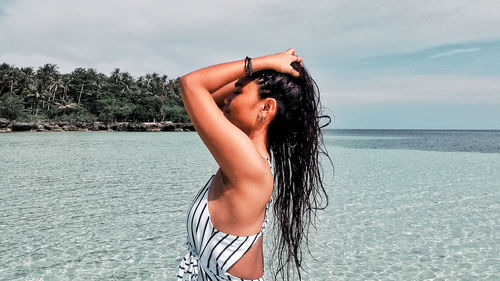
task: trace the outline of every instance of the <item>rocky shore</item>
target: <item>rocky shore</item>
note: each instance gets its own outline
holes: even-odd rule
[[[136,131],[147,132],[170,131],[195,131],[194,126],[190,123],[174,123],[169,121],[159,122],[78,122],[56,121],[19,122],[15,121],[10,121],[0,117],[0,132],[11,132],[28,131],[49,132],[76,131]]]

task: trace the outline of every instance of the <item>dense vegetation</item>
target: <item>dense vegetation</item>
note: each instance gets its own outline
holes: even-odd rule
[[[179,79],[170,79],[165,75],[155,73],[142,76],[136,79],[127,72],[122,72],[117,68],[108,76],[91,69],[78,68],[68,74],[60,74],[55,64],[46,64],[35,71],[32,67],[15,67],[3,62],[0,66],[0,117],[18,121],[54,120],[59,121],[121,121],[144,122],[159,121],[188,122],[189,118],[184,108],[180,94]]]

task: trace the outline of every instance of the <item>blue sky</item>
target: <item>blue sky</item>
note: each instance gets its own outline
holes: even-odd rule
[[[332,128],[486,129],[500,129],[500,23],[500,2],[495,0],[375,1],[346,0],[338,1],[244,1],[156,1],[110,0],[104,1],[32,0],[0,1],[0,60],[18,66],[38,66],[48,63],[57,63],[61,72],[68,72],[77,67],[91,67],[108,74],[116,67],[137,76],[153,72],[164,73],[173,78],[206,65],[283,51],[290,47],[295,48],[319,85],[325,112],[335,117]]]

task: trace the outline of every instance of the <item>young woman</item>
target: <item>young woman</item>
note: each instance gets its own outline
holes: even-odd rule
[[[292,48],[282,53],[210,66],[190,73],[181,78],[182,98],[195,129],[221,168],[211,177],[195,198],[188,212],[187,225],[189,251],[180,264],[178,280],[264,280],[264,268],[262,234],[267,222],[267,212],[273,192],[273,206],[276,229],[274,252],[277,256],[277,275],[288,279],[294,267],[300,277],[302,257],[301,244],[307,241],[308,228],[316,210],[321,208],[322,202],[328,204],[328,198],[324,189],[318,161],[320,152],[328,156],[321,146],[322,141],[319,123],[319,94],[314,82],[302,65],[302,60]],[[274,174],[271,159],[274,163]]]

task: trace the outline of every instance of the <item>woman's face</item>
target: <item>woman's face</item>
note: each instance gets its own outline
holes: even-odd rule
[[[248,135],[251,133],[257,119],[258,114],[263,108],[264,103],[259,97],[258,92],[259,88],[255,81],[249,81],[244,78],[237,81],[235,85],[235,89],[232,95],[225,99],[225,103],[223,110],[225,117]]]

